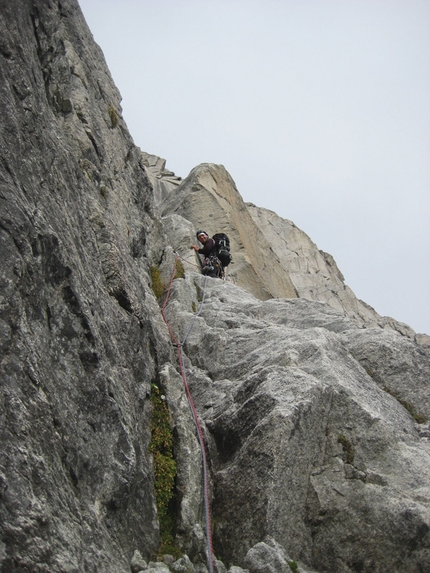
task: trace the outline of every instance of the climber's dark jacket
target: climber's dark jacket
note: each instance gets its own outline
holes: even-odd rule
[[[202,254],[206,257],[210,255],[215,249],[215,242],[212,238],[208,238],[206,242],[202,248],[198,249],[198,253]]]

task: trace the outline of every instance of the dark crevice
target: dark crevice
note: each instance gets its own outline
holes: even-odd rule
[[[124,308],[128,313],[133,314],[133,311],[131,303],[129,298],[128,295],[124,289],[121,289],[114,292],[113,295],[116,299],[122,308]]]
[[[79,320],[83,329],[85,338],[92,344],[94,344],[95,340],[94,336],[91,330],[90,326],[86,317],[83,313],[78,299],[69,284],[63,288],[63,300],[68,306],[73,315],[77,317]]]
[[[86,133],[93,146],[97,156],[99,159],[103,159],[101,155],[97,145],[94,137],[91,133],[87,131]]]

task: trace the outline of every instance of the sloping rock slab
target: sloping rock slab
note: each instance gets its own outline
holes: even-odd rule
[[[259,301],[241,289],[222,281],[191,274],[184,280],[175,281],[168,313],[174,327],[183,333],[194,323],[185,344],[190,384],[200,415],[206,424],[214,483],[215,550],[225,562],[247,567],[245,557],[250,548],[270,536],[284,548],[291,557],[321,571],[406,572],[426,571],[430,558],[430,449],[428,441],[421,439],[416,422],[400,400],[384,389],[366,367],[368,363],[400,393],[410,386],[409,399],[417,395],[423,411],[430,373],[429,356],[400,334],[379,329],[364,331],[327,305],[298,299]],[[199,316],[192,319],[192,309],[204,296],[204,304]]]

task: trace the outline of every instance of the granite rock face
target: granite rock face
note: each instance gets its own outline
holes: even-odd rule
[[[158,521],[155,507],[152,462],[148,453],[150,384],[159,378],[159,364],[170,359],[170,347],[150,285],[149,268],[164,241],[158,216],[154,215],[152,192],[139,151],[134,145],[121,118],[120,97],[109,75],[99,48],[95,45],[75,1],[2,1],[0,22],[1,198],[0,252],[1,256],[0,344],[1,354],[1,442],[0,453],[1,537],[0,568],[4,571],[127,571],[134,549],[148,557],[158,544]]]
[[[207,164],[196,167],[184,181],[166,169],[164,160],[136,148],[121,116],[120,97],[75,0],[0,1],[0,255],[0,381],[0,569],[9,572],[125,572],[135,568],[202,571],[205,549],[201,455],[171,340],[155,296],[155,276],[166,288],[180,256],[186,274],[173,280],[166,316],[178,337],[189,333],[183,348],[190,386],[203,430],[210,470],[210,488],[217,573],[248,571],[284,572],[297,563],[300,571],[352,573],[427,573],[430,560],[430,418],[428,337],[380,316],[347,289],[333,259],[320,251],[293,223],[245,202],[224,167]],[[160,540],[150,441],[151,394],[154,383],[163,391],[170,413],[176,463],[176,542],[188,557],[159,564],[150,563]],[[230,234],[234,263],[229,267],[227,281],[201,277],[193,250],[196,226]]]
[[[198,290],[185,281],[174,285],[171,320],[179,332],[185,331],[192,318],[190,293],[205,290],[204,306],[186,342],[185,350],[191,361],[189,378],[192,391],[208,432],[214,479],[215,548],[227,562],[246,566],[246,556],[249,549],[269,536],[276,540],[294,560],[299,560],[322,571],[425,571],[430,559],[430,451],[427,420],[430,414],[429,389],[430,357],[413,341],[391,330],[358,328],[353,320],[344,317],[326,305],[301,299],[259,301],[243,290],[224,282],[195,275],[188,279]]]
[[[314,242],[291,221],[282,218],[272,211],[247,203],[247,207],[253,219],[268,241],[279,260],[280,265],[287,271],[297,293],[300,298],[326,303],[339,312],[351,318],[360,326],[386,328],[395,330],[413,339],[423,346],[429,345],[430,338],[424,335],[422,340],[408,325],[401,323],[390,317],[382,317],[370,306],[357,298],[350,288],[345,284],[345,280],[335,261],[331,255],[318,249]]]
[[[179,215],[192,222],[195,230],[204,229],[211,235],[221,231],[229,236],[233,253],[233,262],[228,268],[229,280],[255,294],[258,298],[265,299],[276,297],[297,297],[296,292],[288,274],[282,267],[267,240],[252,218],[231,177],[222,165],[202,164],[194,169],[175,191],[170,193],[161,205],[163,216],[174,214]]]
[[[370,305],[358,299],[348,286],[333,257],[319,249],[312,240],[291,221],[281,218],[274,212],[243,201],[231,177],[221,165],[203,164],[193,169],[185,181],[172,177],[172,173],[165,169],[165,161],[145,154],[145,159],[158,203],[165,218],[174,215],[185,219],[180,226],[183,230],[188,222],[192,222],[194,230],[203,228],[211,235],[217,232],[226,232],[230,238],[234,254],[233,264],[228,267],[228,280],[240,286],[262,300],[279,297],[284,298],[299,298],[326,303],[343,315],[350,317],[360,326],[393,329],[414,340],[423,347],[430,348],[430,336],[423,334],[416,334],[411,327],[392,318],[380,316]],[[170,222],[165,229],[171,243],[176,243],[179,250],[185,243],[180,241],[176,229],[171,229]],[[189,258],[185,252],[181,255]]]

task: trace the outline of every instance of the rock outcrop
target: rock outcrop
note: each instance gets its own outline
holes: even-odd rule
[[[391,319],[384,319],[351,293],[331,256],[320,252],[304,233],[272,212],[244,203],[226,169],[210,164],[199,165],[183,180],[166,170],[164,160],[136,148],[121,115],[120,96],[75,0],[1,1],[0,40],[0,203],[0,376],[2,387],[0,406],[0,568],[6,572],[36,571],[45,573],[156,571],[205,571],[205,539],[201,455],[176,357],[160,308],[172,276],[170,298],[165,310],[171,331],[187,338],[183,346],[188,380],[205,439],[209,470],[216,572],[284,573],[289,570],[343,573],[427,573],[430,560],[430,360],[428,338]],[[153,563],[161,541],[153,458],[150,452],[152,397],[159,392],[169,409],[177,472],[171,509],[176,544],[185,555]],[[234,260],[226,281],[201,277],[190,248],[197,226],[230,235]],[[182,271],[174,252],[181,256]]]
[[[183,182],[165,169],[165,160],[145,154],[145,160],[157,200],[165,217],[174,214],[182,216],[186,221],[191,221],[196,229],[200,228],[207,229],[209,233],[224,232],[230,237],[234,256],[233,264],[229,268],[229,280],[261,299],[298,297],[326,303],[339,312],[351,318],[360,326],[386,328],[395,330],[428,348],[430,344],[430,337],[416,334],[411,327],[390,317],[382,317],[368,304],[358,299],[348,285],[332,256],[318,249],[314,242],[291,221],[282,218],[272,211],[244,202],[237,189],[234,182],[222,165],[204,164],[194,168]],[[176,227],[171,233],[170,220],[165,229],[171,242],[177,240],[177,249],[183,249],[184,242],[178,240]]]
[[[288,273],[299,297],[328,304],[337,311],[353,319],[359,326],[389,328],[393,329],[421,343],[412,328],[389,317],[382,317],[370,306],[357,298],[350,288],[346,285],[344,277],[331,255],[318,249],[314,242],[291,221],[282,218],[272,211],[248,203],[247,207],[253,219],[268,241],[279,260],[280,264]],[[421,345],[426,345],[430,340],[424,339]]]
[[[325,305],[300,299],[259,301],[241,289],[219,280],[208,280],[204,308],[186,342],[185,351],[191,359],[189,378],[196,403],[206,424],[213,463],[215,539],[216,552],[230,563],[246,564],[245,557],[250,547],[270,536],[283,546],[291,557],[317,567],[320,571],[424,570],[429,561],[430,445],[427,425],[422,423],[430,414],[428,383],[430,372],[430,358],[413,341],[391,330],[357,328],[354,322]],[[195,275],[174,285],[172,320],[180,331],[192,321],[192,307],[197,295],[190,283],[202,290],[204,278]]]
[[[293,297],[297,296],[288,274],[279,263],[278,259],[262,232],[253,220],[231,177],[222,165],[202,164],[192,170],[189,175],[174,192],[169,194],[162,205],[162,215],[177,214],[192,222],[196,230],[202,228],[211,234],[222,232],[229,236],[233,253],[233,263],[229,269],[230,280],[253,293],[259,298],[264,299],[276,297]]]
[[[160,543],[154,493],[152,461],[148,451],[151,383],[159,380],[161,364],[170,360],[170,347],[150,285],[149,265],[155,264],[164,241],[158,216],[153,213],[153,196],[142,159],[121,118],[120,97],[75,1],[4,2],[0,3],[1,213],[0,237],[1,267],[0,343],[1,355],[1,438],[0,457],[1,533],[0,568],[4,571],[128,571],[131,554],[138,548],[147,559]]]

